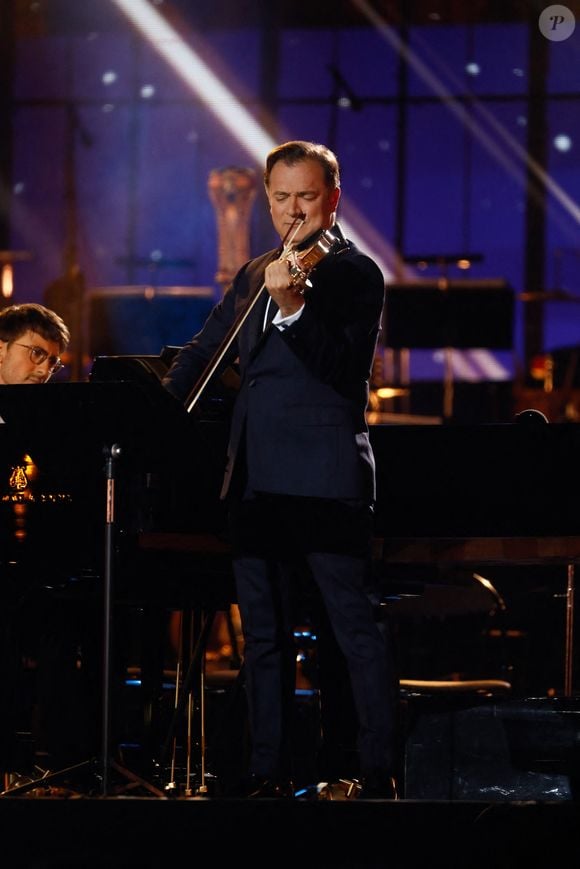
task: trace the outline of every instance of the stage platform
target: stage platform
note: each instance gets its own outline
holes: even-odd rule
[[[63,798],[26,796],[0,798],[0,824],[4,864],[11,869],[155,869],[179,864],[219,869],[248,866],[258,869],[416,869],[521,869],[549,866],[578,866],[580,858],[580,811],[577,803],[532,801],[507,803],[469,801],[245,800],[210,799],[203,797],[170,799],[132,796]]]

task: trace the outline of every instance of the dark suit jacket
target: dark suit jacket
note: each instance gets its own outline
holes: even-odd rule
[[[352,244],[343,240],[342,248],[325,256],[309,275],[312,286],[305,290],[305,306],[299,319],[283,332],[272,326],[262,331],[268,294],[265,288],[223,360],[222,369],[238,360],[242,383],[234,405],[222,497],[227,493],[240,445],[245,442],[249,486],[253,491],[325,498],[375,500],[375,469],[365,416],[370,378],[380,326],[385,289],[383,276],[375,263]],[[281,254],[278,248],[244,264],[198,334],[182,348],[164,380],[165,387],[183,402],[248,302],[263,285],[265,266]],[[334,234],[342,238],[339,227],[333,227]]]

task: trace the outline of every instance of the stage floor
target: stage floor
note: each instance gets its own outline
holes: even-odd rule
[[[186,865],[222,869],[243,865],[265,869],[411,869],[475,869],[513,869],[566,865],[574,868],[580,862],[580,809],[573,801],[504,803],[403,800],[394,801],[326,800],[230,800],[201,797],[175,799],[137,796],[66,797],[29,795],[0,797],[0,824],[5,865],[15,869],[145,869],[172,866],[182,859]]]

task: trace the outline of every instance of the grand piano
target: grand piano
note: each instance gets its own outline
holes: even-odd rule
[[[204,419],[194,419],[159,384],[161,359],[133,358],[95,363],[95,378],[83,383],[51,382],[40,388],[16,385],[0,387],[0,502],[3,520],[0,527],[1,639],[21,660],[39,647],[31,632],[39,631],[51,647],[61,643],[78,647],[79,663],[91,684],[78,697],[88,697],[93,719],[99,720],[103,689],[100,665],[108,626],[104,620],[104,599],[110,591],[112,599],[110,614],[113,627],[112,708],[128,710],[120,683],[127,664],[138,665],[142,676],[139,694],[145,708],[130,713],[134,726],[128,737],[139,738],[138,727],[150,726],[162,676],[168,613],[174,610],[192,611],[200,607],[212,612],[227,607],[234,597],[225,530],[224,508],[217,497],[223,472],[227,428],[210,407]],[[11,695],[16,708],[13,722],[0,727],[0,767],[11,769],[29,749],[31,703],[20,687],[31,680],[28,672],[22,672]],[[69,742],[85,733],[85,722],[50,709],[60,751],[62,730],[68,732]],[[81,760],[75,745],[69,755],[69,744],[63,747],[63,766]],[[99,753],[98,736],[87,744],[79,737],[80,752]],[[58,671],[54,676],[55,697],[65,694]],[[20,625],[15,652],[15,622]],[[146,739],[159,738],[151,730]],[[22,766],[30,768],[28,754]],[[11,703],[5,689],[6,708]]]

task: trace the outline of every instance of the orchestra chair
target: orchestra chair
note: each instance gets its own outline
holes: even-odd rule
[[[427,752],[424,734],[426,723],[432,717],[439,729],[437,739],[440,749],[436,774],[439,781],[448,783],[444,793],[442,783],[440,797],[452,799],[456,767],[455,748],[462,712],[473,707],[501,702],[512,695],[512,682],[503,676],[506,670],[501,657],[492,664],[480,660],[491,656],[489,651],[477,645],[488,633],[491,625],[501,624],[506,610],[505,601],[488,579],[476,573],[452,572],[433,579],[432,571],[420,581],[418,568],[410,572],[390,568],[380,582],[385,592],[378,607],[378,618],[389,619],[396,649],[399,675],[399,704],[398,791],[401,798],[414,797],[408,781],[414,770],[417,755]],[[448,639],[445,649],[436,642],[441,630]],[[432,772],[426,763],[423,773],[428,778]],[[436,624],[434,633],[428,627]]]
[[[399,780],[399,790],[403,798],[412,798],[420,796],[413,779],[420,777],[425,783],[425,788],[429,789],[429,780],[437,780],[430,785],[436,788],[437,797],[451,800],[461,798],[456,779],[461,776],[461,764],[458,746],[468,738],[461,730],[465,715],[486,706],[494,707],[512,697],[512,685],[509,681],[497,678],[481,679],[415,679],[401,678],[400,683],[400,724],[403,742]],[[473,742],[473,751],[477,752],[477,737]],[[431,749],[435,743],[438,747],[436,753]],[[428,761],[421,764],[421,756]],[[431,734],[426,737],[427,728]],[[422,767],[420,774],[417,767]]]

